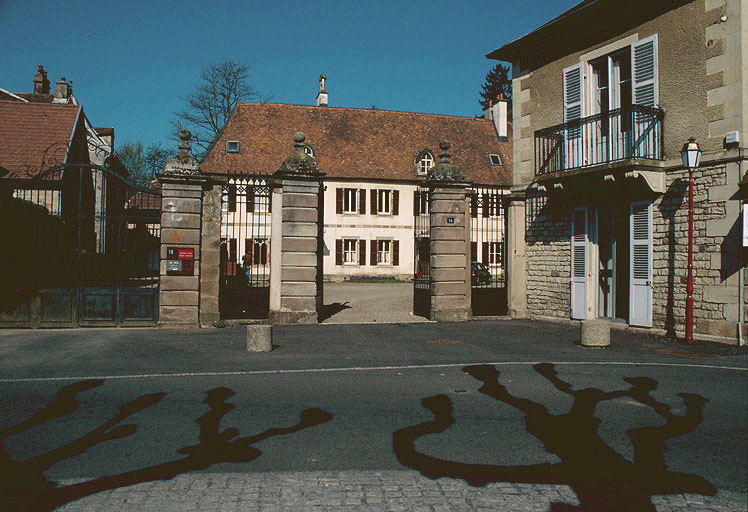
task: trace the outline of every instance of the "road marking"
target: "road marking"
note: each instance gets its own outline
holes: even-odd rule
[[[601,362],[587,361],[580,362],[558,361],[520,361],[510,362],[480,362],[421,365],[325,368],[239,371],[227,372],[195,372],[116,375],[75,376],[65,377],[43,377],[4,379],[0,379],[0,383],[48,382],[55,381],[73,381],[95,379],[111,380],[192,377],[221,377],[290,374],[319,373],[352,372],[383,371],[411,370],[445,368],[456,368],[475,365],[504,366],[527,366],[544,363],[548,363],[558,366],[638,366],[661,367],[690,368],[739,371],[748,373],[748,368],[742,367],[679,363],[621,362],[615,362],[605,361]]]

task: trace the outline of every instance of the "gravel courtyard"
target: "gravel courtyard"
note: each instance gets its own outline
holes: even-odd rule
[[[366,283],[344,282],[324,282],[324,307],[321,313],[322,323],[332,324],[337,323],[385,323],[428,322],[425,318],[413,315],[413,283]]]

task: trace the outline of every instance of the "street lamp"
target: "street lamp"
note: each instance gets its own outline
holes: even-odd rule
[[[693,310],[693,293],[694,289],[693,280],[693,229],[694,225],[693,214],[693,189],[694,185],[693,176],[693,169],[698,167],[702,151],[692,136],[683,147],[681,153],[683,165],[688,168],[689,176],[689,202],[688,225],[688,249],[686,310],[685,327],[686,333],[685,337],[688,344],[694,343],[693,332],[694,327]]]

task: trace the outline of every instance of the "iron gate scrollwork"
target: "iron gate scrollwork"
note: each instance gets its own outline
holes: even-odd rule
[[[470,250],[471,274],[471,303],[473,316],[491,316],[507,314],[506,263],[506,202],[505,191],[497,187],[473,187],[469,192],[471,237]]]
[[[0,324],[22,326],[84,326],[153,325],[157,320],[158,309],[161,196],[156,181],[144,188],[129,183],[116,170],[95,164],[77,163],[56,166],[30,177],[14,177],[3,180],[4,193],[0,201],[9,235],[9,247],[3,252],[3,268],[8,269],[9,278],[2,290]]]
[[[226,184],[222,185],[219,308],[222,319],[256,319],[267,318],[269,310],[271,218],[269,176],[264,174],[237,174],[229,174]]]
[[[431,194],[429,189],[425,187],[417,187],[414,196],[414,267],[413,314],[430,318],[431,299],[430,256],[430,202]]]

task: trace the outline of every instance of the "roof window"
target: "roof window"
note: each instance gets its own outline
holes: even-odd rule
[[[227,141],[225,150],[226,154],[239,154],[240,152],[240,141]]]
[[[417,155],[415,160],[416,172],[417,176],[426,176],[428,172],[434,165],[435,161],[433,155],[429,149],[424,149]]]
[[[490,154],[488,155],[489,157],[491,166],[501,166],[503,165],[500,157],[498,154]]]
[[[304,146],[304,152],[308,155],[314,158],[314,151],[310,144],[309,143],[305,143]]]

